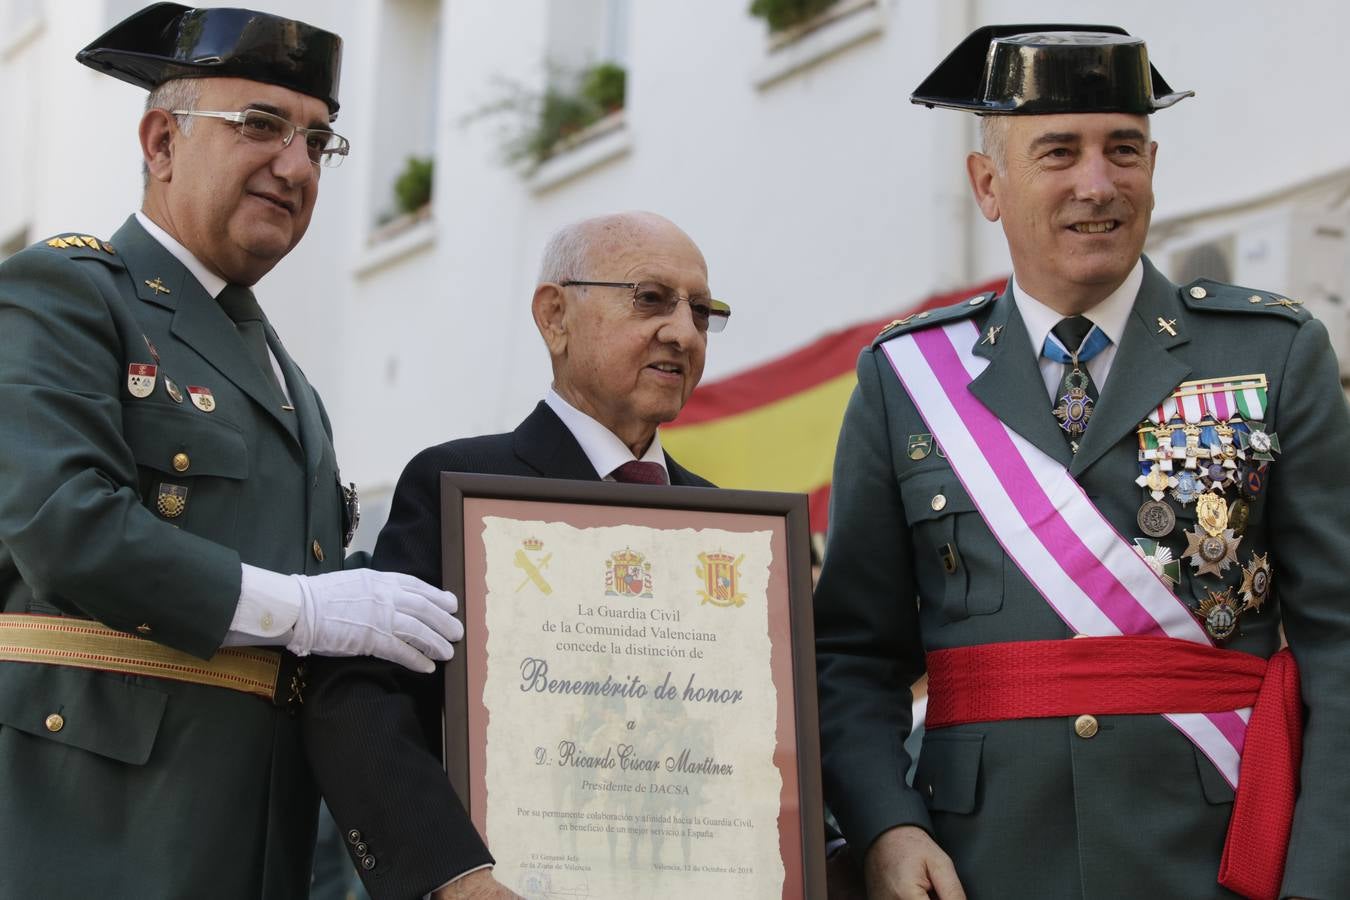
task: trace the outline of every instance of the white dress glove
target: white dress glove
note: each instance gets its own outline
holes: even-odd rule
[[[299,656],[314,654],[330,656],[374,656],[403,665],[412,671],[427,673],[434,671],[434,662],[448,660],[453,656],[452,642],[464,638],[463,625],[453,616],[458,606],[456,595],[437,589],[409,575],[365,569],[355,569],[312,576],[292,575],[301,588],[302,599],[293,637],[286,648]]]

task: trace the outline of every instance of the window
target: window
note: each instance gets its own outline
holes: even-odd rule
[[[372,243],[401,233],[430,217],[440,89],[439,80],[441,0],[385,0],[379,24],[377,85],[418,85],[418,90],[382,91],[375,111],[370,151],[362,154],[372,165],[370,208],[377,231],[372,235]]]

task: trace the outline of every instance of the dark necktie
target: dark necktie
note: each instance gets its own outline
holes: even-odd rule
[[[252,292],[248,288],[232,284],[225,287],[217,297],[217,301],[225,313],[235,324],[238,332],[253,359],[268,382],[275,388],[279,398],[285,397],[269,355],[266,338],[263,313]]]
[[[1042,355],[1066,366],[1057,402],[1053,411],[1076,453],[1077,445],[1088,425],[1098,396],[1097,389],[1085,364],[1112,343],[1108,337],[1083,315],[1063,319],[1055,326],[1043,345]]]
[[[662,466],[657,463],[634,460],[624,463],[610,473],[616,482],[629,483],[664,485],[668,483],[666,472]]]

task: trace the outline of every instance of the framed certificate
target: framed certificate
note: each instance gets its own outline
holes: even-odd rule
[[[495,877],[528,898],[792,898],[824,896],[823,836],[806,499],[803,495],[442,473],[444,585],[459,596],[466,633],[446,671],[446,758],[450,780],[497,861]]]

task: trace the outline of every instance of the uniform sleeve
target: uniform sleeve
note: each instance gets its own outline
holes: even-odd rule
[[[207,658],[219,647],[239,599],[241,568],[237,552],[181,530],[157,518],[140,502],[136,461],[123,435],[121,398],[127,363],[121,348],[125,339],[105,297],[116,291],[108,270],[96,262],[80,263],[41,249],[22,252],[0,266],[0,545],[11,555],[19,576],[36,598],[61,608],[76,609],[114,628],[142,634],[174,648]]]
[[[357,869],[373,900],[399,900],[422,895],[493,860],[451,785],[439,757],[443,676],[441,666],[433,675],[420,675],[381,660],[310,657],[310,678],[302,721],[307,752],[320,787],[342,832],[357,831],[379,863],[373,870]],[[433,584],[440,584],[439,472],[454,466],[427,450],[411,461],[397,484],[389,520],[377,543],[373,566],[379,570],[404,572]]]
[[[879,371],[876,354],[865,350],[858,363],[858,385],[847,407],[836,454],[831,494],[828,545],[814,603],[823,771],[826,800],[850,843],[863,853],[881,832],[900,824],[931,828],[924,802],[904,781],[910,762],[903,745],[911,726],[911,684],[923,670],[923,654],[919,637],[911,542],[893,466],[883,380],[889,379],[888,390],[901,391],[892,374]]]
[[[1350,557],[1350,534],[1345,513],[1350,507],[1350,482],[1346,478],[1346,454],[1350,444],[1350,416],[1340,384],[1338,367],[1322,323],[1310,319],[1296,335],[1277,398],[1272,396],[1268,424],[1276,433],[1283,451],[1271,465],[1267,496],[1267,514],[1274,578],[1272,582],[1290,646],[1298,663],[1306,715],[1301,776],[1302,792],[1297,805],[1281,896],[1324,898],[1343,896],[1350,881],[1350,859],[1344,852],[1347,837],[1346,812],[1350,807],[1350,767],[1346,766],[1345,743],[1350,731],[1350,599],[1345,567]]]

